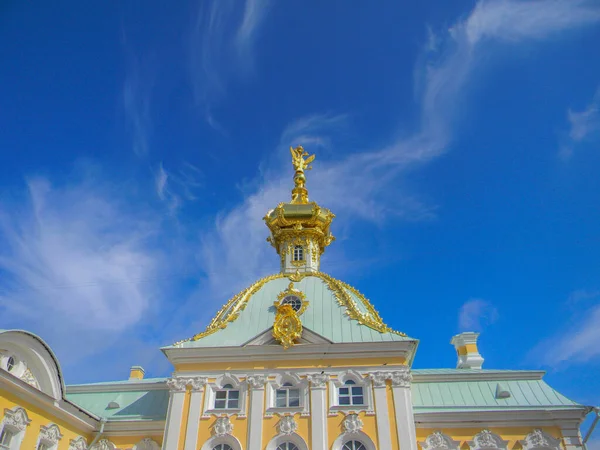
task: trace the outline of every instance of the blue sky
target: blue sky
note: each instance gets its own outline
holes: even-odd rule
[[[338,239],[327,251],[321,269],[358,287],[370,298],[391,326],[421,340],[414,367],[454,367],[450,336],[464,330],[481,331],[480,346],[487,368],[546,369],[549,383],[584,404],[600,404],[600,257],[600,151],[600,3],[580,0],[411,2],[283,2],[242,0],[210,2],[133,2],[63,2],[61,8],[45,3],[4,2],[0,10],[0,311],[2,328],[23,328],[37,333],[56,350],[68,383],[126,378],[130,365],[142,364],[150,376],[166,376],[171,369],[157,348],[199,332],[227,298],[262,275],[278,271],[278,257],[265,241],[267,234],[262,218],[268,209],[289,198],[292,181],[288,146],[301,144],[318,158],[307,180],[311,197],[336,212],[333,230]]]

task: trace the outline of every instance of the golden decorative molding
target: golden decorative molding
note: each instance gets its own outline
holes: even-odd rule
[[[227,327],[227,325],[235,320],[244,309],[253,295],[269,281],[286,277],[292,282],[288,289],[282,292],[278,296],[279,301],[286,296],[283,293],[297,295],[303,300],[303,308],[299,314],[305,312],[304,303],[308,308],[308,302],[304,301],[305,297],[303,292],[294,288],[293,283],[299,283],[307,277],[313,276],[322,279],[333,294],[339,305],[344,307],[349,318],[355,320],[361,324],[381,333],[392,333],[400,336],[407,337],[404,333],[394,330],[385,324],[377,311],[369,301],[355,288],[322,272],[304,273],[297,272],[285,275],[280,273],[262,278],[232,298],[226,303],[204,331],[190,338],[178,342],[172,345],[178,345],[184,342],[198,340]],[[362,313],[357,301],[362,305],[366,311]],[[358,300],[353,299],[349,292]]]
[[[283,347],[286,350],[295,344],[295,341],[301,337],[302,333],[302,324],[295,310],[288,304],[276,304],[277,310],[273,327],[272,335]]]
[[[281,303],[287,296],[294,296],[299,298],[301,302],[301,307],[298,312],[297,311],[298,316],[302,315],[308,307],[310,303],[306,299],[305,294],[301,291],[294,288],[294,283],[295,282],[291,281],[287,288],[283,291],[278,294],[277,298],[278,300],[273,304],[277,308]]]

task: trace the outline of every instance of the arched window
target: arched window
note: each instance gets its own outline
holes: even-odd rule
[[[214,446],[212,450],[233,450],[231,446],[227,444],[216,444],[218,445]]]
[[[216,392],[215,401],[215,409],[237,409],[239,406],[239,390],[233,388],[232,384],[225,384],[222,389]]]
[[[286,442],[281,444],[277,447],[277,450],[298,450],[298,447],[294,444],[290,442]]]
[[[339,387],[338,393],[340,406],[355,405],[363,405],[364,403],[363,386],[356,386],[356,382],[350,379],[345,382],[343,387]]]
[[[347,442],[343,445],[342,450],[366,450],[366,449],[365,445],[361,442],[356,440],[352,440]]]
[[[294,247],[293,260],[296,261],[303,261],[304,259],[304,250],[302,246],[298,245]]]
[[[296,388],[293,388],[291,383],[286,382],[280,388],[276,390],[276,407],[279,408],[300,407],[300,389]]]
[[[13,356],[9,356],[6,363],[7,371],[10,372],[11,372],[15,365],[15,360]]]

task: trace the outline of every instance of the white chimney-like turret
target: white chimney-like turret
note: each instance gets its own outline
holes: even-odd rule
[[[463,333],[456,335],[452,338],[451,343],[455,347],[457,354],[457,369],[481,369],[484,359],[479,352],[477,346],[477,340],[479,336],[479,333],[471,332],[463,332]]]

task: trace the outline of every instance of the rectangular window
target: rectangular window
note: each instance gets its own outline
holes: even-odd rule
[[[339,387],[339,406],[358,405],[363,405],[364,403],[363,388],[359,386],[355,386],[351,387]]]
[[[13,435],[10,431],[5,428],[0,435],[0,448],[3,449],[8,449],[11,447],[9,447],[11,443]]]
[[[239,390],[222,390],[217,392],[216,391],[215,404],[215,409],[237,409],[239,406]]]
[[[299,407],[300,405],[300,389],[276,389],[276,407],[280,408]]]

